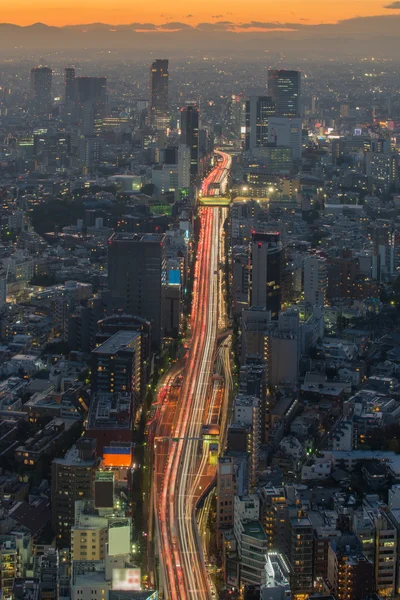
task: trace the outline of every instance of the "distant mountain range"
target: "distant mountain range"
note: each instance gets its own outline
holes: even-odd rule
[[[59,27],[50,26],[40,23],[24,27],[0,22],[0,50],[6,55],[28,51],[74,51],[86,49],[91,51],[108,50],[134,50],[136,54],[162,51],[170,56],[175,55],[189,56],[201,52],[209,53],[216,52],[221,56],[249,57],[266,52],[277,52],[289,55],[311,57],[385,57],[400,61],[400,13],[373,17],[355,18],[328,25],[309,25],[305,22],[299,23],[268,23],[264,22],[234,23],[223,21],[212,23],[200,23],[195,27],[179,22],[156,25],[152,23],[133,23],[129,25],[112,25],[97,23]]]

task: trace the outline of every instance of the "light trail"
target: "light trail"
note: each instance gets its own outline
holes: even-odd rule
[[[176,414],[176,421],[172,437],[176,440],[170,445],[168,459],[163,470],[162,484],[158,488],[158,505],[155,509],[163,576],[165,587],[165,597],[169,600],[212,600],[209,576],[206,567],[200,538],[195,517],[195,508],[202,491],[200,484],[208,467],[208,454],[202,451],[203,444],[197,440],[201,438],[204,413],[211,398],[213,369],[215,360],[218,332],[221,286],[217,276],[220,251],[221,219],[226,215],[217,208],[200,208],[201,226],[195,270],[191,322],[191,342],[187,357]],[[203,187],[215,183],[226,188],[231,160],[229,155],[216,151],[221,159],[205,180]]]

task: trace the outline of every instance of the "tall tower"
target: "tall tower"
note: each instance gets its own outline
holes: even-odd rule
[[[71,104],[74,100],[75,94],[74,90],[75,90],[74,86],[75,78],[75,67],[65,67],[65,90],[64,94],[65,104]]]
[[[166,278],[165,234],[158,234],[114,233],[109,241],[108,250],[108,276],[109,288],[113,296],[127,314],[143,317],[151,322],[152,341],[155,346],[159,347],[165,330],[165,318],[164,309]]]
[[[299,117],[301,114],[300,97],[301,89],[301,75],[300,71],[288,70],[268,70],[268,92],[272,99],[275,103],[276,115],[284,117]]]
[[[261,233],[253,232],[250,244],[250,279],[251,283],[250,296],[250,306],[265,309],[271,311],[272,318],[277,318],[279,314],[282,300],[281,295],[283,263],[283,249],[279,232],[265,233]]]
[[[267,146],[268,142],[268,128],[269,118],[275,114],[275,104],[270,96],[252,96],[247,99],[246,104],[245,122],[246,128],[246,150],[252,150],[259,147]]]
[[[51,68],[42,66],[32,68],[30,76],[30,82],[31,96],[36,114],[47,113],[50,111],[52,103],[51,95],[52,77],[52,72]]]
[[[190,105],[181,110],[181,144],[186,145],[190,150],[190,173],[191,183],[194,184],[198,175],[199,165],[199,111],[197,107],[192,105]]]
[[[150,70],[150,93],[149,112],[148,116],[150,125],[155,127],[158,130],[163,130],[167,128],[168,122],[168,86],[169,74],[168,69],[169,63],[168,59],[158,59],[152,63]]]

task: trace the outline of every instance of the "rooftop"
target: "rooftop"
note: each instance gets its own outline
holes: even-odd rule
[[[267,540],[266,534],[260,522],[258,521],[249,521],[243,523],[243,534],[261,540]]]
[[[137,233],[121,232],[119,233],[114,233],[110,239],[110,244],[114,241],[121,242],[131,242],[154,243],[162,243],[165,238],[165,234],[143,233]]]
[[[140,332],[136,331],[127,331],[121,330],[112,336],[97,348],[93,350],[93,353],[98,354],[115,354],[119,350],[127,348],[129,349],[133,347],[133,345],[140,336]]]

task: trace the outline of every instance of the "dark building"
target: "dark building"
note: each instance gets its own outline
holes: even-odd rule
[[[90,298],[86,306],[79,306],[68,318],[68,332],[67,336],[68,344],[71,349],[87,353],[91,352],[95,346],[95,338],[97,331],[97,322],[104,316],[105,308],[101,298]]]
[[[96,473],[94,485],[94,504],[95,508],[105,508],[112,509],[114,506],[114,473],[107,471],[100,471]]]
[[[71,528],[74,523],[75,515],[75,500],[93,499],[95,474],[99,461],[95,452],[95,441],[87,438],[81,438],[67,453],[64,458],[57,458],[52,461],[52,512],[53,528],[56,538],[57,547],[62,548],[69,547],[71,539]]]
[[[140,332],[141,338],[141,365],[142,369],[141,376],[141,395],[143,395],[149,378],[150,372],[151,344],[151,326],[150,322],[143,318],[125,314],[117,314],[106,317],[97,323],[97,332],[95,340],[95,346],[101,345],[113,335],[121,331],[135,331]]]
[[[164,335],[164,308],[166,277],[165,234],[148,234],[114,233],[109,241],[108,250],[108,275],[109,289],[112,295],[121,305],[126,313],[143,317],[151,322],[152,343],[158,348]]]
[[[190,173],[191,183],[195,184],[199,171],[199,109],[195,106],[190,105],[181,110],[181,144],[185,145],[190,148]]]
[[[132,400],[132,395],[128,393],[98,393],[93,398],[90,406],[87,424],[86,435],[89,438],[93,438],[96,442],[96,449],[98,456],[104,457],[104,449],[122,442],[130,444],[134,441],[134,429],[133,425],[134,421],[134,406]]]
[[[256,148],[264,147],[268,146],[268,127],[269,117],[275,114],[275,104],[273,100],[270,96],[251,96],[246,102],[246,111],[245,115],[246,131],[246,139],[245,137],[246,150],[253,150]]]
[[[375,591],[374,574],[374,566],[365,556],[362,552],[360,540],[354,535],[348,535],[339,537],[331,541],[328,558],[328,578],[327,583],[329,588],[329,592],[332,592],[337,600],[359,600],[362,598],[367,598]]]
[[[104,77],[83,77],[74,77],[73,87],[74,101],[81,105],[88,103],[96,105],[103,108],[106,104],[107,92],[107,79]]]
[[[158,59],[152,63],[150,70],[150,86],[149,119],[149,124],[159,130],[165,130],[168,124],[168,86],[169,74],[168,70],[169,62],[167,59]]]
[[[305,597],[313,591],[313,525],[308,517],[299,515],[301,516],[290,518],[289,544],[290,582],[291,591],[294,598],[298,596]]]
[[[122,330],[114,334],[102,344],[93,350],[91,354],[92,362],[92,392],[95,394],[108,393],[112,394],[117,393],[127,393],[131,394],[133,399],[139,398],[141,389],[141,337],[140,332],[136,331]]]
[[[273,318],[277,318],[280,311],[282,299],[283,257],[283,249],[279,232],[267,233],[261,233],[253,232],[250,247],[250,306],[270,310]]]
[[[173,146],[168,146],[170,147],[162,148],[160,150],[160,161],[162,164],[171,165],[177,165],[178,163],[178,148]]]
[[[66,67],[65,70],[65,88],[64,95],[65,103],[68,104],[72,103],[74,101],[75,91],[75,67]]]
[[[33,103],[33,107],[36,114],[45,114],[50,112],[52,101],[51,93],[52,83],[52,72],[51,68],[43,66],[33,67],[31,71],[30,78],[31,98]]]
[[[286,117],[299,117],[301,113],[300,100],[301,72],[292,70],[268,70],[268,92],[275,104],[276,115]]]

